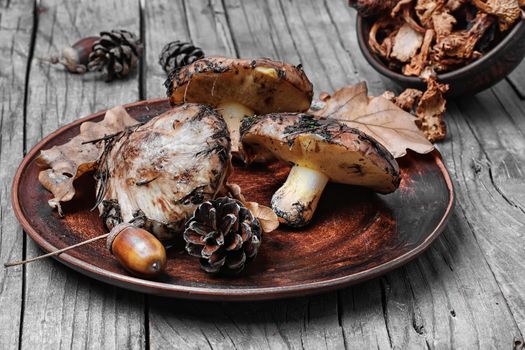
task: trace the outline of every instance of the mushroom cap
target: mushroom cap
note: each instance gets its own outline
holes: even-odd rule
[[[370,188],[381,193],[389,193],[394,191],[398,188],[400,181],[399,165],[389,151],[378,142],[362,132],[331,119],[316,119],[312,116],[304,114],[283,113],[245,118],[241,126],[241,138],[244,160],[249,163],[262,152],[271,152],[275,157],[288,162],[322,172],[333,182],[363,186]]]
[[[167,94],[172,104],[177,105],[187,102],[203,103],[216,106],[224,102],[237,102],[251,109],[258,114],[264,114],[274,112],[303,112],[309,108],[313,94],[312,85],[300,67],[265,58],[252,60],[220,57],[207,57],[196,61],[174,72],[166,82]]]
[[[209,105],[187,104],[174,108],[156,117],[115,141],[109,148],[102,162],[98,184],[99,192],[103,187],[102,200],[98,208],[109,229],[119,222],[129,222],[138,218],[145,221],[144,227],[161,239],[170,239],[183,232],[184,224],[200,203],[214,198],[218,192],[223,190],[231,166],[230,159],[230,141],[227,127],[222,117]]]

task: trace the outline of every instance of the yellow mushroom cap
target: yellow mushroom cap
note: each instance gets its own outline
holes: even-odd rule
[[[270,152],[276,157],[282,160],[323,173],[333,182],[367,187],[381,193],[389,193],[394,191],[398,188],[400,181],[399,165],[389,151],[374,139],[358,130],[347,126],[334,120],[326,119],[316,119],[309,115],[303,114],[281,113],[245,118],[241,127],[241,138],[243,154],[243,159],[248,163],[262,153]]]

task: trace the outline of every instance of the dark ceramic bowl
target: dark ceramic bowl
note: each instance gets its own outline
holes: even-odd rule
[[[517,22],[506,36],[493,48],[481,58],[463,67],[453,71],[438,75],[438,79],[442,82],[449,84],[450,89],[447,95],[453,97],[472,95],[492,86],[504,78],[516,68],[522,60],[525,55],[525,19]],[[378,56],[373,53],[368,45],[368,41],[371,23],[368,19],[358,16],[356,24],[358,41],[359,46],[365,58],[372,67],[381,74],[393,80],[403,87],[409,88],[425,89],[425,84],[417,77],[408,77],[389,69]]]

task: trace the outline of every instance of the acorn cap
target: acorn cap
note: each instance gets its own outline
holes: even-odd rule
[[[367,187],[381,193],[389,193],[395,191],[399,185],[400,180],[399,167],[396,161],[387,149],[374,139],[358,130],[347,126],[334,120],[326,119],[316,119],[310,115],[302,114],[282,113],[284,114],[271,114],[249,118],[245,118],[241,127],[241,139],[244,159],[248,164],[262,152],[270,152],[276,157],[282,160],[323,173],[333,182]]]
[[[202,103],[216,106],[224,102],[237,102],[251,109],[257,114],[264,114],[274,112],[300,112],[305,111],[309,108],[313,94],[312,85],[300,67],[265,58],[253,60],[219,57],[207,57],[196,61],[174,72],[165,83],[170,101],[174,106],[188,102]]]
[[[108,236],[106,241],[107,247],[110,252],[112,252],[112,246],[113,242],[117,236],[119,234],[123,231],[128,228],[135,227],[133,224],[129,223],[120,223],[112,228]]]

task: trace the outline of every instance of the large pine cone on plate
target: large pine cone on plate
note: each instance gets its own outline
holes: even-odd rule
[[[227,197],[222,197],[217,199],[205,202],[199,205],[191,219],[187,222],[184,237],[187,251],[190,255],[200,258],[201,268],[208,273],[214,273],[223,272],[228,274],[241,272],[247,263],[255,258],[261,243],[262,230],[259,222],[245,206],[240,201]]]

